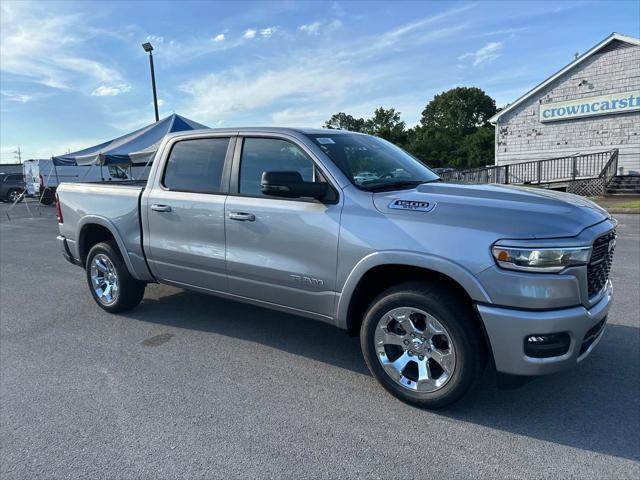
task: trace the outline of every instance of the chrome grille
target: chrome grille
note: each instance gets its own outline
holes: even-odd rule
[[[614,230],[598,238],[594,242],[590,261],[587,267],[588,297],[592,298],[600,292],[605,285],[609,277],[610,270],[613,257],[615,243],[610,246],[610,242],[616,238],[616,232]]]

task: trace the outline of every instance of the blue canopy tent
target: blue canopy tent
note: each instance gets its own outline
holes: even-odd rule
[[[153,158],[164,136],[169,133],[189,130],[209,128],[175,113],[165,118],[133,132],[95,146],[71,153],[52,157],[53,163],[58,166],[79,165],[112,165],[116,164],[137,165],[144,165],[149,163]]]

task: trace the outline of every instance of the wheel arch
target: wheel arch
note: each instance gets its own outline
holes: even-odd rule
[[[94,245],[103,241],[115,241],[118,250],[130,274],[135,278],[137,277],[128,257],[125,245],[115,225],[109,220],[103,217],[95,216],[86,216],[79,222],[77,240],[78,238],[78,250],[79,260],[84,267],[89,252]]]
[[[374,253],[362,259],[350,273],[338,298],[336,309],[336,322],[338,326],[345,329],[352,335],[357,335],[365,311],[373,298],[386,289],[400,282],[416,280],[445,282],[452,288],[458,291],[472,304],[476,302],[491,302],[490,297],[472,273],[457,264],[441,257],[431,256],[413,252],[384,252]]]

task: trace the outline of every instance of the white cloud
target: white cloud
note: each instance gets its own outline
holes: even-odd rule
[[[214,37],[202,38],[191,38],[184,42],[172,40],[164,45],[162,52],[161,61],[172,66],[180,64],[191,63],[195,62],[198,57],[212,53],[225,51],[239,47],[250,41],[244,34],[241,38],[229,38],[226,33],[220,33]]]
[[[158,107],[163,107],[166,103],[164,99],[160,98],[158,98],[157,103],[158,103]]]
[[[89,54],[82,51],[88,39],[103,34],[87,26],[87,20],[81,14],[51,14],[48,5],[22,2],[2,2],[0,6],[0,33],[1,55],[0,69],[3,73],[12,75],[59,90],[78,90],[89,92],[99,83],[114,82],[122,83],[122,76],[117,70],[90,58]]]
[[[272,27],[269,27],[261,29],[260,33],[262,37],[267,38],[271,37],[278,29],[277,25]]]
[[[125,93],[131,90],[130,85],[124,84],[119,84],[117,85],[102,85],[95,89],[91,94],[91,96],[116,96],[122,93]]]
[[[459,7],[428,18],[399,27],[394,30],[321,49],[312,49],[294,44],[285,51],[251,60],[221,72],[198,76],[182,85],[180,89],[187,94],[184,103],[178,107],[184,114],[208,125],[223,119],[226,124],[266,123],[270,121],[277,124],[298,123],[321,125],[321,120],[344,108],[345,104],[381,95],[389,85],[410,78],[411,66],[398,52],[431,42],[449,39],[467,26],[456,24],[437,29],[428,29],[426,25],[463,10]],[[412,93],[424,101],[424,88]]]
[[[247,112],[259,108],[269,106],[278,101],[291,101],[302,102],[335,100],[342,97],[357,86],[362,89],[385,73],[352,70],[347,64],[335,63],[327,68],[327,61],[319,60],[319,55],[315,52],[309,59],[299,58],[294,66],[287,62],[278,69],[266,69],[261,65],[248,64],[243,67],[231,69],[219,74],[210,74],[184,84],[181,89],[192,97],[192,101],[187,105],[186,114],[212,123],[223,116]]]
[[[160,44],[164,43],[164,38],[163,36],[149,35],[146,38],[147,41],[153,43]]]
[[[464,5],[452,8],[431,16],[402,25],[394,29],[369,38],[365,38],[359,47],[348,49],[348,55],[355,57],[372,57],[389,54],[389,48],[408,48],[442,39],[448,38],[468,28],[466,23],[450,25],[437,29],[430,29],[424,28],[435,23],[440,25],[445,18],[457,15],[474,7],[474,5]]]
[[[531,29],[533,27],[519,27],[517,28],[510,28],[494,30],[483,32],[473,36],[476,37],[501,36],[506,35],[510,37],[514,36],[514,34]]]
[[[107,138],[100,138],[90,137],[84,138],[71,137],[48,143],[44,146],[41,144],[20,144],[21,153],[22,159],[43,159],[50,158],[55,155],[59,155],[68,152],[76,151],[85,148],[101,143],[109,139]],[[0,147],[0,161],[10,163],[14,162],[14,152],[18,146],[12,146],[4,145]]]
[[[503,48],[503,44],[500,42],[491,42],[474,52],[469,52],[457,58],[462,61],[470,60],[474,66],[484,63],[490,63],[499,57]]]
[[[304,32],[310,35],[318,35],[322,24],[318,21],[317,21],[310,24],[305,24],[298,27],[299,30]]]
[[[246,29],[243,35],[244,38],[249,39],[255,38],[257,31],[254,29]]]
[[[384,40],[391,41],[398,38],[418,30],[430,24],[439,22],[453,15],[457,15],[474,7],[474,5],[465,5],[449,9],[434,15],[417,20],[401,26],[384,34]]]
[[[0,95],[7,101],[13,102],[26,103],[31,101],[35,98],[35,94],[29,94],[2,90],[4,91],[0,91]]]
[[[274,125],[285,126],[315,126],[322,125],[332,114],[329,109],[316,109],[312,110],[304,109],[288,108],[283,110],[275,112],[271,115],[271,120]]]
[[[342,21],[338,19],[335,19],[327,23],[316,21],[312,23],[300,25],[297,29],[307,34],[312,36],[316,36],[320,34],[323,30],[326,32],[330,31],[335,30],[342,27]]]

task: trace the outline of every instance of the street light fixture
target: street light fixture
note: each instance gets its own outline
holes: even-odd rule
[[[153,58],[152,52],[153,48],[150,42],[147,42],[142,44],[144,51],[149,53],[149,60],[150,64],[151,78],[153,94],[155,117],[156,122],[159,121],[159,117],[157,97],[155,77]]]

